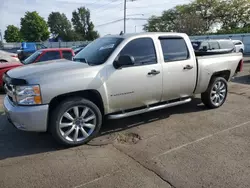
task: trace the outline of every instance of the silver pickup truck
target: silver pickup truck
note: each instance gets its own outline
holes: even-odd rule
[[[186,34],[176,33],[143,33],[139,34],[108,35],[94,41],[74,57],[73,61],[61,60],[54,62],[43,62],[14,69],[7,72],[3,77],[7,94],[4,100],[4,109],[9,120],[16,128],[27,131],[43,132],[50,131],[57,141],[68,146],[73,146],[86,143],[96,136],[101,128],[103,117],[114,119],[122,118],[168,107],[184,104],[190,102],[194,94],[201,94],[201,101],[209,108],[218,108],[225,102],[228,90],[227,83],[236,72],[240,71],[243,63],[242,53],[236,53],[196,57],[189,38]]]

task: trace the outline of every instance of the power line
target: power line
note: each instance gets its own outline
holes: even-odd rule
[[[100,1],[98,0],[90,4],[88,4],[88,6],[96,4],[96,3]]]
[[[129,8],[129,7],[126,9],[137,9],[152,8],[154,6],[160,6],[165,5],[170,3],[168,2],[164,2],[166,3],[154,4],[146,6],[133,7]],[[178,1],[178,3],[179,5],[183,3],[186,3],[186,0],[181,0],[183,1]],[[160,7],[158,8],[163,8],[161,7]]]
[[[99,7],[95,9],[92,9],[92,13],[93,11],[96,12],[99,10],[102,10],[100,9],[106,6],[114,3],[114,2],[121,1],[119,0],[113,0],[111,1],[110,2]],[[120,4],[121,4],[121,3],[120,2]]]
[[[109,25],[117,22],[123,21],[123,18],[116,20],[104,23],[104,24],[97,25],[94,27],[100,27],[105,25]]]
[[[107,22],[103,24],[97,25],[94,27],[99,27],[103,26],[108,25],[122,21],[124,21],[124,18],[121,18],[116,20],[108,22]],[[150,18],[126,18],[126,20],[147,20]]]
[[[106,11],[109,10],[110,7],[104,8],[104,9],[102,9],[102,13]],[[112,8],[115,8],[121,5],[122,3],[117,4],[117,6],[114,6]],[[100,18],[100,17],[103,17],[103,15],[100,15],[101,16],[95,17],[95,18]],[[99,13],[99,11],[98,12]],[[94,12],[95,13],[95,12]],[[92,15],[93,15],[93,14]],[[95,14],[94,14],[95,15]]]

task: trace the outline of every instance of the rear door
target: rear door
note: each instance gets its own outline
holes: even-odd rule
[[[193,48],[188,48],[184,39],[184,38],[178,36],[176,37],[160,37],[159,39],[162,50],[162,54],[163,58],[162,57],[163,75],[163,88],[162,101],[166,101],[168,100],[186,97],[192,95],[195,87],[196,81],[196,74],[197,76],[196,69],[197,71],[195,55],[191,55],[192,51],[189,51]]]

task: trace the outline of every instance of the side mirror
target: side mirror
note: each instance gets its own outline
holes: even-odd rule
[[[208,50],[207,46],[203,46],[202,51],[206,51],[205,52]]]
[[[131,66],[134,65],[135,61],[133,56],[125,55],[120,56],[118,59],[119,60],[114,62],[114,66],[116,69],[127,66]]]

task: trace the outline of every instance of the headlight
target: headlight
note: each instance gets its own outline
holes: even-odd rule
[[[15,89],[16,102],[20,105],[35,105],[42,104],[41,94],[40,90],[40,86],[38,85],[30,85],[28,86],[16,86]]]

